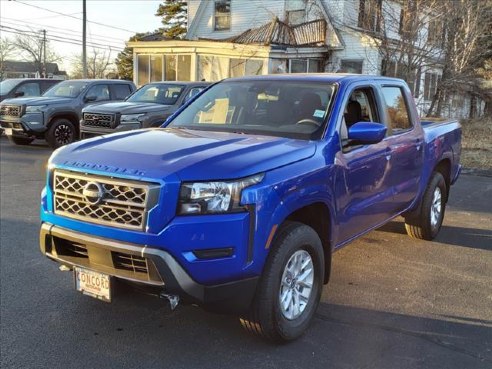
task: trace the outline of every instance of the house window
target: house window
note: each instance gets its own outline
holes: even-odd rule
[[[414,68],[409,71],[408,69],[409,67],[404,63],[398,63],[394,61],[383,59],[381,67],[381,75],[386,76],[399,78],[405,80],[407,83],[415,98],[419,96],[420,88],[420,84],[421,72],[420,68]]]
[[[380,30],[380,26],[382,7],[382,0],[359,0],[358,27],[368,31],[379,32]]]
[[[341,63],[340,72],[347,73],[349,73],[362,74],[363,66],[363,61],[361,60],[342,60]]]
[[[163,59],[162,55],[154,55],[150,56],[150,82],[161,81],[162,81],[163,63]]]
[[[287,21],[289,25],[296,25],[304,23],[306,18],[306,11],[303,9],[299,10],[295,10],[287,11]]]
[[[263,60],[243,59],[230,59],[230,77],[236,77],[252,75],[261,75],[263,68]]]
[[[230,30],[231,26],[231,11],[230,7],[231,3],[231,0],[215,0],[214,29],[219,31],[224,30]]]
[[[322,63],[320,59],[289,59],[289,73],[316,73],[322,71]]]
[[[137,86],[141,86],[149,82],[150,71],[149,70],[149,64],[150,56],[148,55],[138,55],[137,58],[138,71],[137,74]]]
[[[432,73],[428,72],[429,73],[425,73],[424,84],[424,100],[431,101],[436,93],[438,84],[440,80],[440,76],[436,73]]]
[[[445,37],[443,23],[436,19],[434,19],[429,21],[428,26],[427,38],[427,42],[432,45],[442,47]]]

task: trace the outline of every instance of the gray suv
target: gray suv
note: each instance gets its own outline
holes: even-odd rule
[[[27,97],[40,96],[47,90],[57,84],[61,82],[61,80],[52,79],[36,78],[27,78],[23,79],[17,78],[15,79],[7,79],[0,82],[0,102],[8,98]]]
[[[56,148],[74,141],[79,137],[79,122],[81,118],[82,109],[89,104],[99,104],[114,100],[123,100],[136,89],[133,82],[120,80],[68,80],[55,85],[40,97],[8,99],[0,103],[0,123],[10,141],[18,145],[26,145],[30,143],[36,138],[45,138],[51,147]]]
[[[123,102],[115,102],[98,105],[96,106],[92,105],[83,109],[82,119],[80,123],[81,139],[100,135],[142,128],[154,127],[159,126],[172,114],[182,106],[189,100],[210,85],[210,83],[202,82],[155,82],[143,86],[130,96]]]

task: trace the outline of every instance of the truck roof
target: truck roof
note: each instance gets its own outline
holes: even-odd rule
[[[226,79],[226,81],[246,81],[262,79],[265,80],[277,80],[281,81],[286,80],[295,81],[318,82],[336,83],[358,81],[396,81],[401,82],[401,79],[383,76],[359,74],[333,73],[301,73],[297,74],[277,74],[254,76],[248,76]]]

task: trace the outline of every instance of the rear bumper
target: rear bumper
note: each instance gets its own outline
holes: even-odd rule
[[[72,231],[47,223],[42,223],[40,234],[40,244],[41,252],[49,258],[69,267],[79,266],[133,282],[152,286],[160,288],[167,293],[179,295],[183,300],[198,304],[209,310],[231,313],[238,313],[248,310],[255,293],[258,277],[249,278],[216,285],[204,285],[196,282],[191,277],[169,253],[160,249],[96,237],[90,235]],[[124,265],[119,260],[127,261]]]

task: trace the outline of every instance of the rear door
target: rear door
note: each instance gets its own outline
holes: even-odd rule
[[[383,84],[381,88],[382,97],[384,105],[384,112],[386,123],[388,127],[388,132],[386,140],[391,152],[390,164],[391,170],[389,174],[389,183],[394,193],[394,198],[395,212],[405,211],[417,194],[423,166],[423,131],[420,125],[414,123],[418,120],[415,109],[411,109],[411,97],[410,93],[404,84]]]

